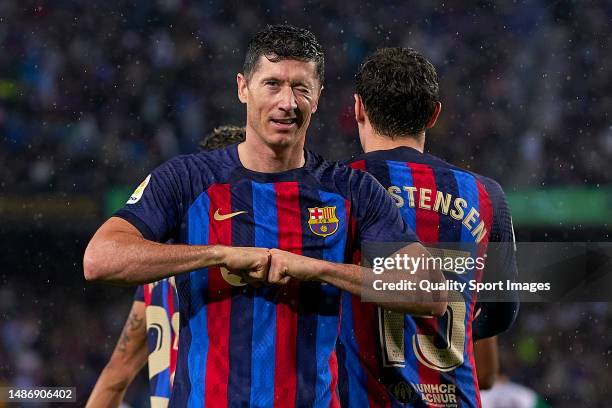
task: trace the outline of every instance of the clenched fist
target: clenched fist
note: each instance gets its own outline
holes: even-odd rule
[[[299,255],[286,251],[278,249],[270,249],[271,258],[269,271],[267,279],[269,283],[284,284],[288,283],[291,278],[302,280],[314,280],[318,279],[323,266],[324,261]]]
[[[266,282],[268,278],[268,273],[270,266],[270,251],[266,248],[244,247],[221,247],[221,265],[225,267],[230,273],[240,276],[247,283],[262,282]]]

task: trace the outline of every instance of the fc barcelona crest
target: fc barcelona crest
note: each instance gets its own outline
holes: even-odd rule
[[[339,225],[339,221],[336,215],[336,206],[330,206],[328,207],[322,207],[308,208],[309,212],[309,218],[308,223],[311,231],[316,235],[324,237],[334,234],[338,229]]]

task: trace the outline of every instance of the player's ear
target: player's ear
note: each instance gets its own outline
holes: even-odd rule
[[[426,129],[432,128],[435,124],[440,114],[441,110],[441,102],[437,101],[435,104],[434,111],[428,122],[426,125]]]
[[[316,97],[315,102],[314,101],[311,111],[312,115],[313,114],[317,111],[318,107],[318,103],[320,99],[321,94],[324,88],[324,86],[321,86]]]
[[[237,76],[237,87],[238,97],[241,103],[246,104],[248,92],[247,79],[242,73],[238,73]]]
[[[359,95],[355,93],[354,96],[355,103],[354,108],[355,114],[355,118],[358,124],[365,122],[365,106],[364,108],[363,102],[360,96]]]

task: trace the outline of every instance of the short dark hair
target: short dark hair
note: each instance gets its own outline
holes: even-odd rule
[[[323,48],[317,40],[313,33],[308,30],[290,25],[268,25],[266,28],[256,33],[249,43],[247,50],[243,68],[243,72],[245,76],[249,77],[256,68],[260,57],[264,56],[273,62],[287,59],[291,59],[308,62],[311,61],[315,63],[317,76],[321,85],[324,80],[324,59]]]
[[[244,141],[246,136],[245,131],[245,127],[243,126],[224,125],[216,128],[199,143],[200,148],[205,151],[212,150],[225,147],[232,144]]]
[[[423,130],[434,112],[435,108],[435,103],[439,101],[439,91],[438,78],[435,68],[425,57],[415,50],[410,48],[391,47],[378,49],[363,62],[356,75],[356,93],[361,97],[368,117],[375,131],[383,135],[391,137],[417,134]]]

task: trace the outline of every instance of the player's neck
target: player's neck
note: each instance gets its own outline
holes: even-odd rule
[[[416,135],[409,135],[391,138],[391,137],[381,135],[373,131],[364,138],[365,142],[363,148],[365,153],[371,152],[373,151],[388,150],[394,149],[398,147],[407,147],[412,148],[422,153],[424,152],[425,138],[425,132],[423,131]]]
[[[241,164],[248,170],[265,173],[276,173],[302,167],[305,163],[304,148],[303,143],[298,143],[293,146],[274,149],[266,144],[247,137],[246,140],[238,145],[238,154]]]

